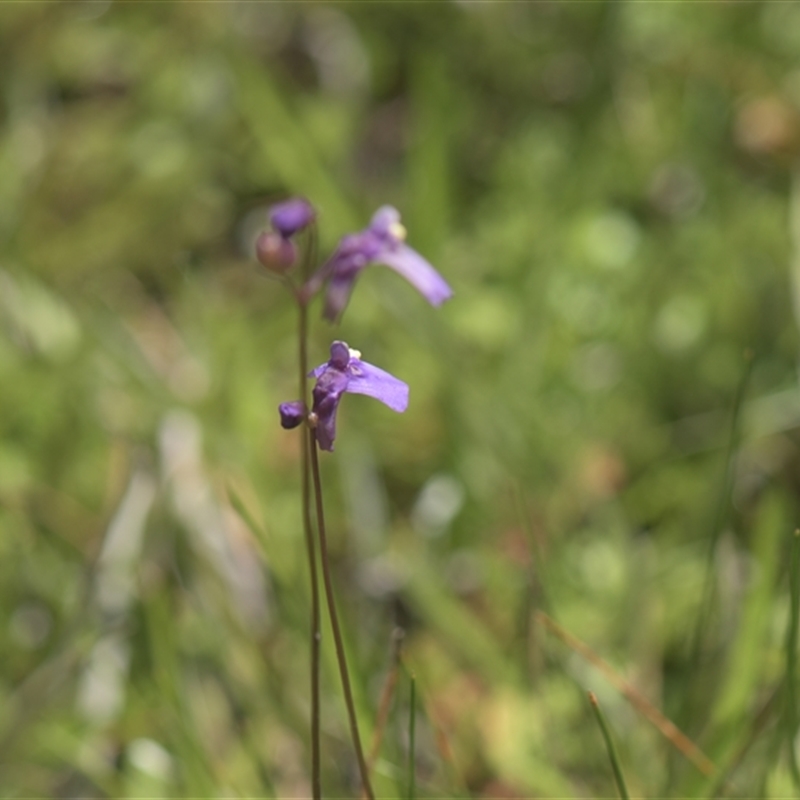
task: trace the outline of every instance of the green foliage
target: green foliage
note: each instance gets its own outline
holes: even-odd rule
[[[405,628],[404,661],[415,676],[415,763],[407,751],[409,697],[398,689],[374,778],[380,797],[407,794],[411,762],[416,796],[601,796],[610,793],[608,760],[584,696],[594,690],[611,727],[632,796],[787,796],[797,789],[796,683],[797,563],[797,307],[800,261],[798,8],[792,3],[30,3],[0,6],[0,604],[0,787],[4,797],[304,796],[309,793],[308,590],[298,500],[298,441],[277,425],[276,405],[295,396],[295,319],[281,288],[257,269],[251,247],[271,202],[301,192],[319,207],[321,253],[386,202],[401,209],[411,244],[434,261],[457,295],[436,313],[393,273],[375,267],[362,276],[340,330],[316,325],[311,359],[321,363],[334,335],[411,384],[411,408],[400,418],[357,396],[342,405],[336,454],[323,462],[332,552],[362,733],[370,737],[395,625]],[[535,623],[542,608],[628,680],[715,760],[719,773],[703,777],[620,695],[604,674]],[[359,791],[329,629],[323,627],[323,782],[330,797]],[[729,423],[748,348],[755,356],[734,440]]]

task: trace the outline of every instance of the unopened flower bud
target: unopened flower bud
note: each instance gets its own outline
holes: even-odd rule
[[[315,218],[314,208],[304,198],[293,198],[271,208],[269,214],[270,221],[274,229],[287,239],[312,223]]]
[[[302,422],[305,416],[305,405],[300,401],[293,401],[283,403],[279,405],[279,412],[281,420],[281,426],[285,429],[292,429],[298,427]]]
[[[260,263],[269,271],[283,273],[290,269],[295,263],[297,259],[297,253],[293,242],[274,232],[262,232],[257,239],[255,246],[256,255]]]

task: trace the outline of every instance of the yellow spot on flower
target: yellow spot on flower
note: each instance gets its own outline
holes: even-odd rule
[[[399,222],[394,222],[389,225],[389,232],[391,236],[397,240],[401,241],[405,240],[407,235],[407,231],[405,227]]]

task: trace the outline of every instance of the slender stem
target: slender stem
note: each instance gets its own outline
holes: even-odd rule
[[[374,800],[374,795],[369,778],[368,770],[361,743],[354,701],[348,671],[343,641],[336,608],[329,562],[320,472],[316,440],[310,437],[310,453],[316,505],[316,510],[320,549],[320,558],[326,595],[337,658],[349,720],[352,738],[364,790],[369,800]]]
[[[703,793],[703,797],[713,800],[721,795],[730,796],[732,789],[732,776],[756,742],[762,741],[766,729],[776,716],[776,710],[782,701],[785,688],[784,682],[780,682],[760,709],[751,720],[746,736],[706,788]]]
[[[409,735],[409,762],[408,766],[409,776],[409,781],[408,796],[409,800],[415,800],[415,782],[416,775],[415,764],[415,737],[416,703],[416,684],[415,677],[412,673],[410,677],[410,702]]]
[[[593,650],[586,644],[560,626],[557,622],[542,611],[537,611],[536,618],[545,628],[598,669],[611,684],[680,752],[704,775],[708,777],[714,776],[717,772],[715,764],[669,719],[665,716],[631,684],[627,681]]]
[[[398,679],[401,660],[401,649],[404,632],[401,628],[396,627],[391,634],[392,651],[390,667],[386,677],[380,697],[377,716],[371,745],[367,760],[368,769],[372,771],[379,754],[382,741],[388,720],[392,702]]]
[[[715,585],[714,580],[714,561],[719,541],[730,511],[730,501],[735,474],[735,455],[739,443],[741,417],[745,398],[755,358],[753,351],[748,348],[744,353],[744,367],[734,395],[720,487],[710,531],[701,603],[696,620],[689,660],[688,675],[697,675],[702,652],[703,639],[712,609]]]
[[[788,747],[790,772],[796,788],[800,790],[800,770],[794,744],[798,726],[798,714],[796,693],[798,629],[800,622],[800,565],[800,530],[795,530],[791,546],[789,564],[790,618],[786,641],[786,687],[785,692],[786,700],[785,711],[786,739]]]
[[[596,695],[591,691],[588,693],[591,706],[601,731],[607,750],[612,769],[620,796],[624,800],[629,800],[629,795],[624,777],[616,750],[609,727],[600,708]]]
[[[304,424],[301,430],[301,461],[302,513],[311,588],[311,615],[310,624],[311,630],[310,651],[312,792],[313,800],[321,800],[320,719],[320,647],[321,641],[319,583],[317,571],[316,550],[311,520],[310,497],[309,451],[312,441],[312,431]],[[299,388],[301,401],[306,405],[308,393],[308,313],[307,302],[297,293],[298,313]]]

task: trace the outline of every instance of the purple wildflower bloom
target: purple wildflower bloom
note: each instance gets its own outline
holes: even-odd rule
[[[273,228],[285,238],[289,238],[313,222],[315,218],[315,211],[308,201],[302,198],[292,198],[282,203],[272,206],[269,213],[270,222]]]
[[[309,375],[317,379],[313,392],[313,407],[309,420],[315,427],[316,438],[321,449],[332,451],[335,437],[336,413],[342,394],[346,392],[368,395],[382,402],[394,411],[401,412],[407,410],[409,389],[406,384],[388,373],[360,359],[360,352],[350,349],[346,343],[336,340],[330,347],[331,357],[329,361],[313,370]]]
[[[300,401],[292,401],[279,404],[279,412],[281,420],[281,426],[285,429],[293,429],[301,424],[305,416],[305,405]]]
[[[343,237],[337,249],[316,277],[317,281],[328,280],[324,312],[326,318],[333,321],[340,316],[346,305],[356,279],[361,270],[372,263],[384,264],[397,272],[408,281],[434,306],[439,306],[453,295],[451,288],[437,271],[418,253],[404,243],[406,232],[400,221],[400,213],[391,206],[383,206],[374,214],[368,227],[363,231]]]

